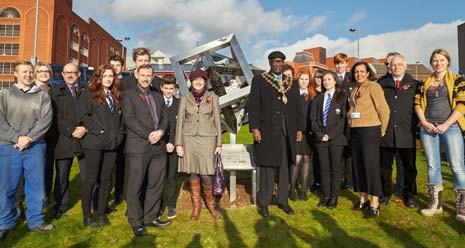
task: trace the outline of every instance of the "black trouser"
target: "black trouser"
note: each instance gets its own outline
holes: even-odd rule
[[[289,183],[289,151],[290,147],[286,137],[283,136],[283,147],[281,148],[282,156],[282,160],[279,166],[277,167],[260,166],[259,171],[259,185],[260,187],[257,195],[258,199],[258,203],[260,207],[266,207],[272,203],[272,196],[274,188],[275,176],[275,172],[277,172],[279,176],[278,181],[278,196],[277,198],[278,204],[288,205]]]
[[[402,192],[404,196],[412,195],[417,193],[416,183],[416,179],[417,173],[415,161],[416,161],[416,148],[389,148],[381,147],[381,175],[383,190],[383,196],[388,197],[392,196],[392,166],[394,158],[397,152],[402,162],[403,168],[403,176],[404,186]]]
[[[343,154],[344,146],[336,145],[325,145],[317,146],[320,162],[321,179],[320,187],[324,198],[338,198],[341,188],[341,180],[344,166],[342,162],[343,158]]]
[[[69,185],[69,177],[72,164],[74,158],[70,158],[66,159],[57,159],[55,162],[55,168],[56,172],[55,176],[54,191],[55,204],[54,209],[56,210],[65,211],[68,209],[69,191],[68,189]],[[83,182],[85,175],[85,161],[81,155],[78,159],[80,169],[81,179]]]
[[[169,208],[176,208],[177,199],[178,195],[177,185],[178,165],[178,157],[176,153],[177,152],[167,153],[167,195],[166,199],[162,198],[162,202],[166,202],[166,206]]]
[[[127,154],[129,165],[128,172],[127,205],[127,214],[129,224],[134,227],[149,223],[156,219],[160,208],[161,198],[163,191],[163,187],[166,168],[166,151],[159,145],[151,146],[151,151],[143,154],[135,154],[131,153]],[[144,180],[147,175],[147,184],[146,191],[142,192]],[[142,208],[141,195],[145,193],[144,207]]]
[[[99,192],[98,203],[107,203],[111,187],[112,175],[117,153],[114,151],[93,150],[83,149],[84,154],[86,158],[86,163],[85,178],[82,187],[81,196],[83,215],[86,218],[91,217],[91,205],[92,195],[95,184],[99,181]],[[107,204],[99,204],[98,209],[98,214],[103,216]]]
[[[124,147],[125,141],[123,141],[117,150],[117,154],[115,172],[115,198],[124,199],[126,198],[124,197],[123,196],[124,191],[125,173],[125,160]]]
[[[399,153],[396,152],[395,158],[396,166],[396,186],[394,187],[394,191],[393,193],[399,196],[403,195],[402,194],[403,189],[404,185],[404,170],[401,159]]]
[[[345,146],[343,150],[343,161],[342,159],[343,167],[343,176],[342,178],[347,182],[351,182],[352,180],[352,158],[351,149],[350,145],[346,146]]]
[[[320,184],[320,176],[321,172],[320,171],[319,158],[318,151],[313,141],[312,143],[311,141],[310,146],[312,150],[312,161],[313,177],[314,179],[313,184]]]

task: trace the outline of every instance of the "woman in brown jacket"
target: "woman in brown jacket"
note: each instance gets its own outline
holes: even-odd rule
[[[215,154],[220,154],[222,144],[219,101],[218,96],[213,93],[206,90],[206,82],[208,78],[207,72],[197,69],[190,74],[191,88],[191,92],[181,97],[177,120],[175,141],[177,155],[181,157],[179,167],[179,172],[185,172],[190,174],[190,190],[193,209],[191,216],[192,221],[199,218],[201,206],[200,181],[202,178],[202,184],[208,208],[213,218],[217,219],[221,216],[215,209],[215,199],[212,193],[212,176],[215,170],[214,161]]]
[[[352,159],[354,187],[354,191],[360,192],[360,202],[354,205],[354,210],[362,210],[368,208],[368,211],[364,218],[371,218],[376,217],[379,213],[379,197],[383,194],[381,181],[380,166],[380,146],[381,138],[385,133],[388,124],[390,112],[389,107],[385,99],[383,90],[379,84],[370,80],[375,75],[367,62],[358,62],[352,67],[351,74],[353,79],[357,82],[357,86],[352,90],[349,99],[350,109],[347,115],[350,129],[352,153]],[[372,195],[371,202],[367,199],[368,195]]]

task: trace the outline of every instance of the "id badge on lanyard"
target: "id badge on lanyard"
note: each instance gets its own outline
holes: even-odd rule
[[[360,96],[359,95],[359,89],[361,88],[357,87],[357,90],[353,97],[353,99],[352,99],[354,103],[354,110],[358,109],[357,108],[357,100]],[[352,112],[351,115],[351,119],[360,119],[361,117],[360,112]]]

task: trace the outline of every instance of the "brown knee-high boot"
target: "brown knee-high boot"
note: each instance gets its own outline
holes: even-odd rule
[[[199,178],[195,180],[190,180],[190,192],[191,196],[192,208],[193,208],[191,216],[191,220],[197,220],[199,217],[201,208],[201,204],[202,200],[201,201],[200,186],[200,178]]]
[[[213,196],[212,187],[213,186],[210,186],[202,185],[204,190],[207,206],[213,218],[216,219],[220,218],[220,214],[215,208],[215,197]]]

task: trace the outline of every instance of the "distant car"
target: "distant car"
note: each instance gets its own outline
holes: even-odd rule
[[[58,64],[51,64],[51,65],[53,72],[51,83],[53,87],[61,85],[65,83],[62,74],[64,65]],[[78,80],[79,85],[86,87],[93,73],[94,69],[93,67],[81,67],[83,66],[79,67],[79,72],[80,70],[81,74]]]

